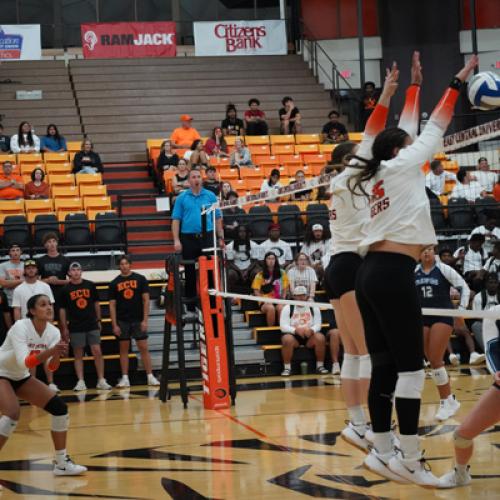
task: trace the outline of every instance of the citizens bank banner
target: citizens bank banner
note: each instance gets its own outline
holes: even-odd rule
[[[4,61],[15,60],[41,60],[41,46],[40,25],[0,25],[0,60]]]
[[[266,20],[264,21],[231,21],[209,22],[194,22],[195,56],[270,55],[287,55],[287,45],[285,21],[275,20]]]
[[[104,23],[82,24],[81,29],[82,45],[84,58],[132,58],[155,57],[176,57],[176,26],[174,22],[126,22],[124,23]]]

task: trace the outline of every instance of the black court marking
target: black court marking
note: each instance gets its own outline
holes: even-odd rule
[[[218,499],[206,497],[200,494],[194,490],[184,483],[179,481],[167,478],[162,478],[161,483],[164,489],[170,496],[174,500],[218,500]]]
[[[387,483],[390,481],[386,479],[376,480],[371,481],[362,476],[336,475],[329,475],[317,474],[317,477],[327,480],[335,482],[353,485],[360,487],[367,488]]]
[[[246,449],[264,451],[291,452],[316,455],[331,456],[349,457],[352,455],[348,455],[334,452],[328,452],[317,450],[313,450],[277,445],[263,441],[259,439],[244,439],[240,440],[236,440],[216,441],[201,445],[204,446],[220,447],[229,448]]]
[[[342,432],[330,432],[326,433],[316,434],[302,435],[298,437],[307,441],[319,444],[330,446],[335,446],[338,438]]]
[[[389,500],[389,497],[374,496],[365,494],[331,487],[311,482],[300,478],[313,466],[309,465],[303,466],[268,480],[269,483],[285,488],[294,492],[317,498],[328,498],[344,500]]]

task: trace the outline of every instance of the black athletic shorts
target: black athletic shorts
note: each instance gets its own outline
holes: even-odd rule
[[[330,300],[335,300],[339,299],[346,293],[355,290],[356,277],[358,270],[362,263],[361,256],[353,252],[343,252],[336,255],[332,256],[330,262],[325,271],[325,288],[327,295]]]
[[[296,339],[299,344],[299,346],[305,346],[307,343],[310,337],[308,338],[306,338],[294,333],[285,333],[281,335],[291,335]]]
[[[21,380],[13,380],[7,377],[0,376],[0,380],[5,380],[9,382],[15,392],[26,382],[31,378],[31,375]]]
[[[423,316],[423,326],[431,328],[434,324],[438,323],[442,323],[451,326],[452,328],[454,324],[453,317],[445,316]]]

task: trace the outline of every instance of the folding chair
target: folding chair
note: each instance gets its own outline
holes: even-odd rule
[[[65,163],[69,162],[69,156],[67,152],[45,152],[43,155],[44,162],[47,163]]]
[[[295,144],[295,136],[291,134],[287,134],[289,135],[271,135],[270,138],[270,144],[273,145]]]
[[[244,137],[245,143],[247,146],[256,145],[268,145],[269,143],[269,136],[267,135],[264,135],[260,136],[246,136]]]
[[[107,186],[103,184],[98,185],[81,183],[79,186],[79,191],[80,197],[94,196],[99,197],[107,197]]]
[[[295,141],[297,145],[314,144],[319,144],[320,140],[320,138],[319,134],[296,134],[295,137]]]
[[[299,144],[295,145],[294,152],[296,154],[318,154],[319,152],[319,144],[315,143],[317,144]]]
[[[82,184],[101,185],[102,183],[102,174],[100,173],[91,174],[85,173],[78,173],[75,175],[76,181],[76,185],[79,186]]]

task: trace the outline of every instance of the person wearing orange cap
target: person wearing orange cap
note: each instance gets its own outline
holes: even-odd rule
[[[170,139],[172,143],[172,148],[186,149],[190,149],[190,148],[194,141],[201,138],[200,134],[195,128],[190,125],[193,119],[190,115],[184,114],[180,116],[181,126],[175,129],[172,133]]]

